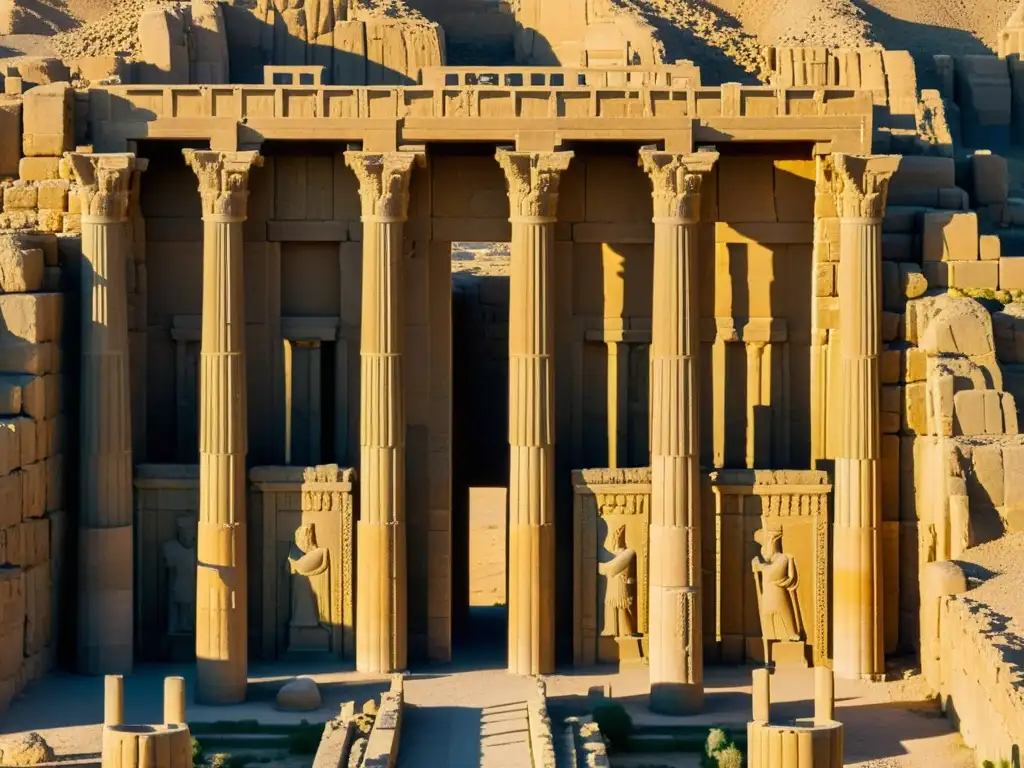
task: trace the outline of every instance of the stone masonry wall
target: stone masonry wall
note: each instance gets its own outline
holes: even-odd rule
[[[54,236],[0,234],[0,713],[30,683],[52,668],[59,629],[64,545],[67,524],[63,487],[64,418],[62,414],[60,356],[63,298],[50,283],[57,260],[57,242]]]
[[[1006,631],[1005,618],[966,596],[944,598],[939,610],[941,682],[940,693],[944,709],[959,729],[966,744],[975,750],[977,761],[990,760],[998,766],[1002,760],[1019,759],[1020,738],[1024,731],[1024,677],[1021,672],[1020,660],[1024,650],[1020,636]]]

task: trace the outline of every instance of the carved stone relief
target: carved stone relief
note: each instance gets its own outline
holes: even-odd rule
[[[163,557],[168,573],[167,620],[167,632],[172,635],[193,635],[195,627],[196,570],[197,562],[196,540],[197,536],[197,522],[194,516],[179,516],[176,522],[177,528],[175,537],[163,544]]]
[[[290,597],[289,650],[303,650],[326,651],[330,649],[331,595],[330,554],[328,550],[317,545],[314,523],[305,523],[297,529],[288,558],[291,592]]]

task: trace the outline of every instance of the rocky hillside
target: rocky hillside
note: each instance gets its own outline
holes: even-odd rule
[[[785,44],[842,47],[870,45],[908,49],[918,57],[940,52],[955,54],[984,53],[993,48],[996,36],[1020,0],[613,0],[624,9],[643,15],[658,31],[668,59],[691,58],[703,66],[708,82],[749,78],[758,68],[761,46]],[[59,55],[65,58],[119,52],[134,53],[138,45],[136,31],[138,17],[147,0],[0,0],[0,52],[4,55]],[[413,13],[418,0],[359,0],[363,12],[393,16]],[[263,0],[295,9],[312,0]],[[232,0],[253,4],[257,0]]]

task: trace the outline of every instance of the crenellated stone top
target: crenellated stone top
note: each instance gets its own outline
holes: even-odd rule
[[[424,155],[411,152],[396,152],[380,153],[357,151],[344,152],[346,165],[353,170],[359,182],[363,221],[383,220],[404,221],[408,217],[411,177],[414,165],[424,163]]]
[[[900,155],[855,155],[837,154],[823,164],[826,183],[834,196],[839,217],[881,220],[885,215],[889,184],[900,163]]]
[[[100,154],[66,153],[64,157],[78,185],[76,193],[81,203],[81,212],[84,217],[113,222],[126,221],[132,189],[132,180],[136,173],[145,170],[148,161],[136,158],[132,153]]]
[[[654,220],[673,220],[692,223],[700,220],[700,191],[704,176],[711,171],[719,156],[718,152],[704,151],[688,154],[681,154],[643,149],[640,155],[640,164],[651,180],[653,188]]]
[[[572,152],[563,151],[553,152],[523,152],[507,150],[498,150],[497,159],[506,176],[510,203],[510,219],[514,222],[518,219],[547,219],[553,221],[556,217],[561,174],[567,169],[573,156]]]
[[[204,217],[221,217],[231,220],[243,221],[247,215],[250,170],[254,166],[263,166],[263,157],[256,151],[222,152],[210,150],[184,149],[185,160],[198,177]]]

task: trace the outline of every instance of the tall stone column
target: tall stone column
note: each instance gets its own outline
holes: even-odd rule
[[[200,490],[197,552],[196,637],[196,702],[206,705],[237,704],[245,700],[247,679],[247,520],[246,497],[247,411],[243,253],[243,224],[247,215],[250,167],[263,164],[257,151],[229,152],[185,150],[186,161],[198,177],[204,224],[203,289],[200,370],[200,431],[199,442]]]
[[[574,155],[570,152],[519,152],[500,150],[496,158],[507,176],[512,231],[510,288],[509,363],[510,516],[509,527],[508,663],[511,674],[544,675],[554,671],[555,560],[554,485],[554,322],[554,236],[560,179]]]
[[[410,182],[414,164],[423,157],[408,153],[345,152],[345,161],[358,178],[362,205],[363,243],[361,328],[360,501],[360,518],[357,525],[356,667],[365,673],[391,673],[407,667],[407,607],[405,487],[405,416],[403,362],[404,319],[403,262],[403,225],[408,215]]]
[[[697,357],[700,346],[697,292],[698,288],[697,245],[701,182],[719,157],[715,152],[701,152],[685,155],[646,150],[641,153],[641,164],[653,183],[654,249],[650,403],[652,488],[651,505],[649,610],[650,706],[656,712],[671,714],[694,713],[703,708],[703,672],[700,561],[700,521],[699,410]]]
[[[94,155],[77,153],[65,155],[77,182],[82,215],[81,326],[82,330],[80,511],[78,603],[78,669],[85,674],[130,674],[133,663],[133,506],[127,289],[127,264],[130,252],[126,226],[132,175],[146,165],[131,154]]]
[[[832,170],[832,186],[840,219],[840,256],[838,280],[840,307],[839,349],[842,383],[840,444],[835,463],[835,506],[833,551],[833,649],[835,674],[844,678],[880,678],[884,673],[881,525],[880,426],[880,393],[879,358],[881,339],[881,236],[888,184],[899,163],[899,156],[853,156],[835,155]]]

